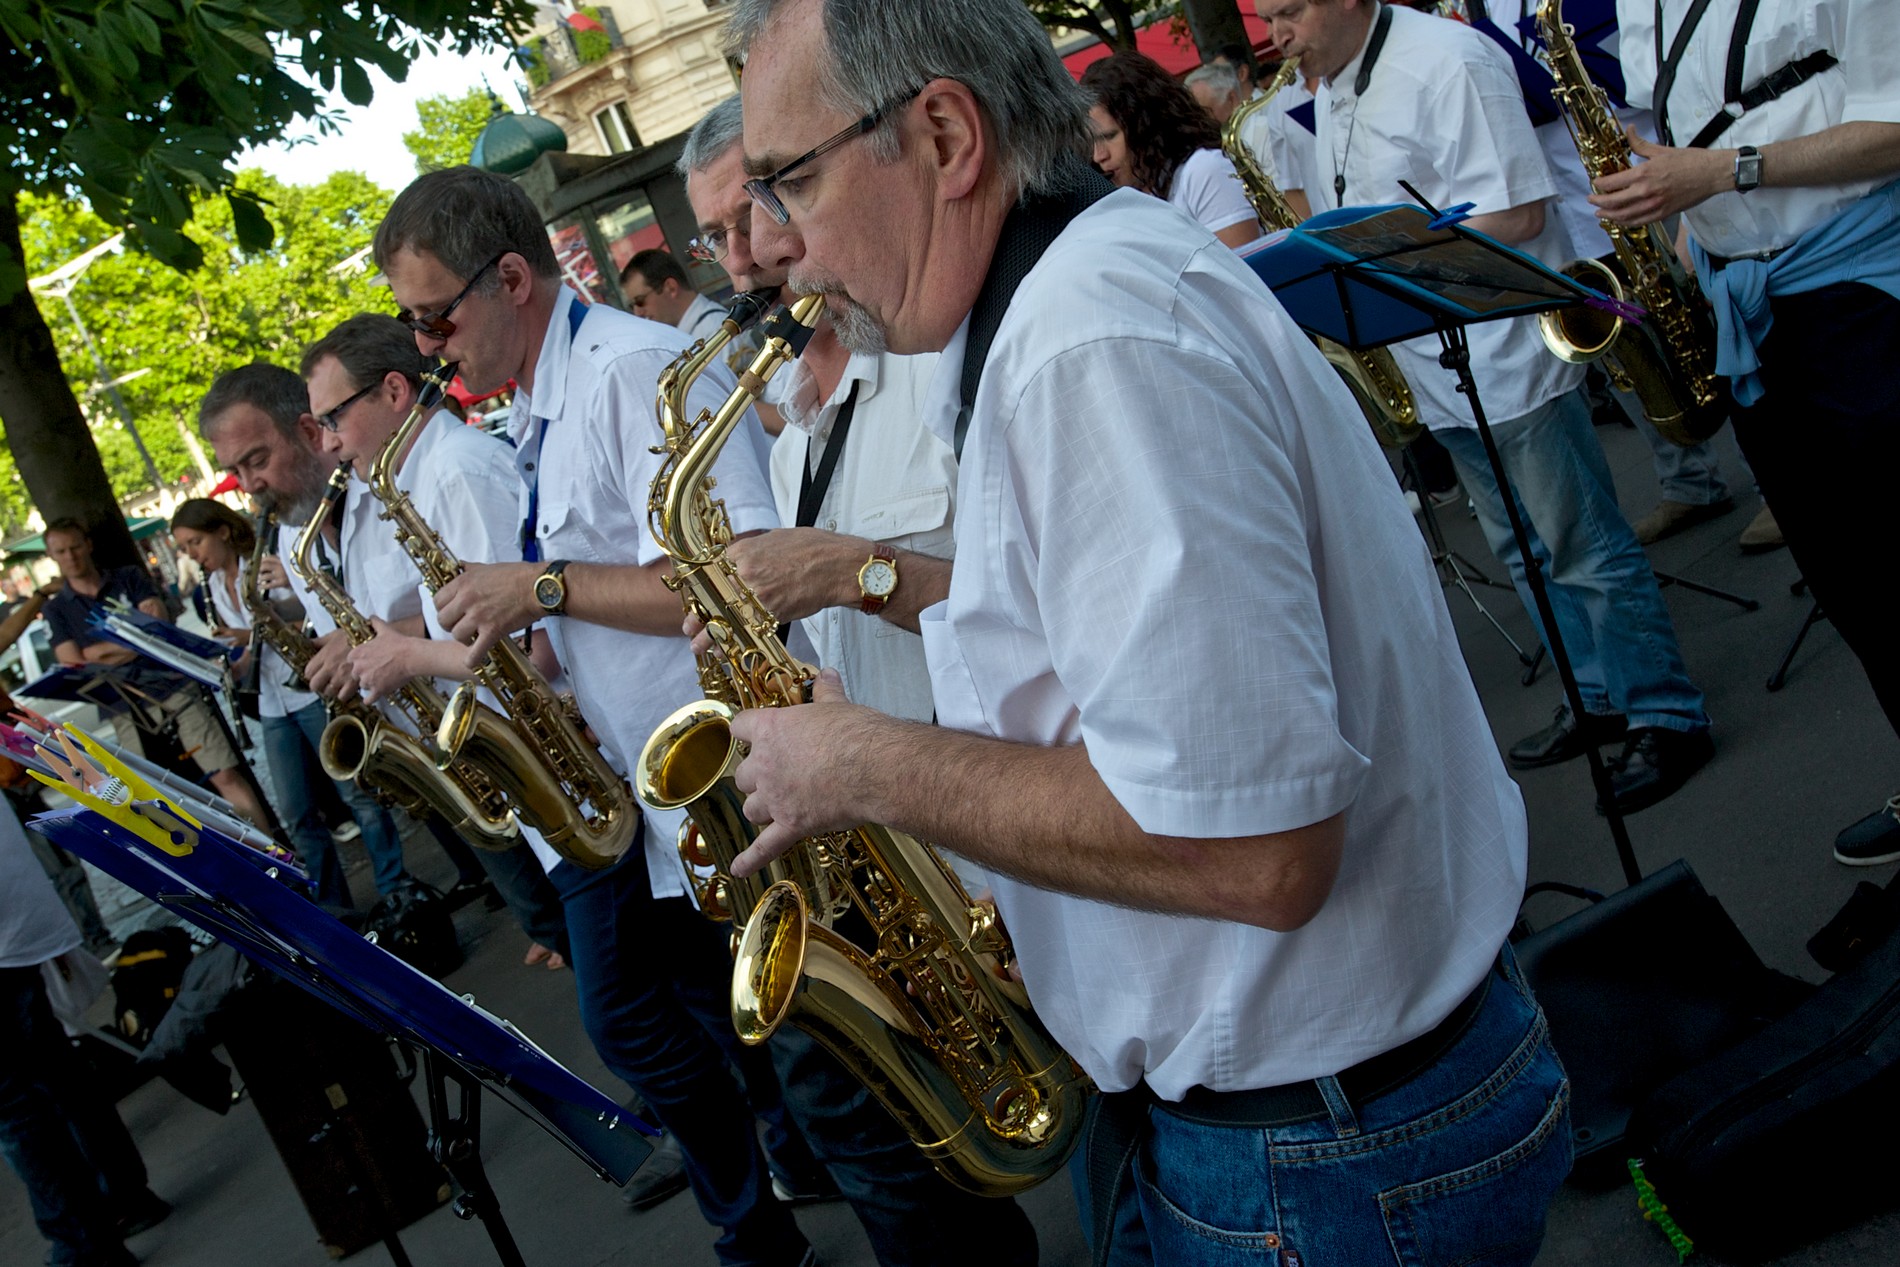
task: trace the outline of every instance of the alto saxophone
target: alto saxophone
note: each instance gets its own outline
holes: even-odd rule
[[[1679,445],[1692,445],[1709,439],[1728,417],[1730,400],[1725,381],[1716,374],[1712,318],[1696,284],[1681,267],[1660,225],[1631,228],[1605,221],[1601,225],[1613,244],[1615,267],[1587,257],[1573,261],[1561,271],[1620,300],[1627,298],[1649,314],[1640,327],[1604,310],[1582,305],[1539,315],[1540,330],[1549,349],[1567,363],[1601,360],[1615,387],[1636,393],[1644,414],[1662,436]],[[1556,85],[1552,90],[1592,183],[1632,165],[1632,148],[1602,89],[1587,76],[1570,29],[1562,20],[1562,0],[1544,0],[1535,17]]]
[[[708,496],[712,463],[762,386],[800,349],[822,310],[822,297],[808,296],[766,321],[764,347],[720,410],[686,422],[685,394],[695,378],[764,302],[743,303],[720,332],[690,350],[661,377],[660,402],[666,459],[649,495],[650,526],[675,568],[671,584],[710,632],[715,653],[701,659],[701,677],[713,698],[679,709],[649,740],[638,767],[639,791],[655,807],[685,807],[694,820],[700,851],[722,869],[712,894],[744,927],[735,951],[733,1022],[747,1043],[762,1043],[788,1018],[813,1035],[861,1079],[947,1179],[980,1195],[1006,1195],[1034,1186],[1060,1166],[1078,1139],[1090,1083],[1035,1018],[1022,987],[1006,979],[1011,949],[988,904],[974,903],[932,848],[883,826],[865,826],[800,842],[775,864],[784,876],[761,891],[759,878],[732,878],[729,865],[755,834],[730,783],[739,755],[728,731],[733,709],[803,703],[814,670],[792,657],[777,636],[777,625],[724,553],[731,529],[722,505]],[[869,926],[863,948],[832,929],[838,923]]]
[[[471,680],[460,685],[441,712],[434,735],[442,760],[471,763],[485,771],[526,823],[541,833],[549,846],[575,865],[597,869],[611,864],[630,847],[640,823],[628,786],[584,735],[567,699],[557,695],[510,636],[501,638],[489,652]],[[417,511],[409,494],[397,487],[394,471],[397,457],[406,451],[453,377],[454,365],[439,365],[425,377],[418,403],[371,463],[368,486],[383,507],[379,517],[393,523],[395,537],[412,559],[432,595],[463,571],[463,565]],[[500,714],[478,700],[478,690],[488,687],[504,712]]]
[[[517,824],[507,802],[483,771],[463,761],[444,766],[432,744],[392,724],[378,709],[359,699],[331,705],[331,717],[318,741],[319,760],[328,776],[336,780],[356,779],[384,791],[396,803],[413,812],[434,812],[455,832],[479,847],[494,850],[510,849],[519,839]],[[354,647],[371,641],[376,631],[332,574],[312,563],[313,548],[324,524],[347,488],[352,468],[347,461],[338,465],[315,512],[299,537],[293,567]],[[420,735],[433,737],[446,703],[431,681],[418,678],[408,681],[391,701],[408,716]]]
[[[1323,336],[1310,335],[1318,349],[1346,383],[1383,447],[1399,449],[1417,439],[1423,429],[1409,385],[1390,351],[1383,348],[1355,351]],[[1287,58],[1261,94],[1236,108],[1222,130],[1221,147],[1230,159],[1260,223],[1268,233],[1297,227],[1301,221],[1241,138],[1241,128],[1250,116],[1270,103],[1274,96],[1292,82],[1298,67],[1298,58]]]

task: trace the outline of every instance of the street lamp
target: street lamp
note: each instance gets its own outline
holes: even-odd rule
[[[119,249],[124,234],[117,234],[49,273],[28,281],[32,292],[46,294],[62,299],[93,359],[100,382],[112,398],[125,428],[133,440],[146,469],[153,489],[163,489],[163,482],[134,422],[131,413],[118,388],[118,380],[111,375],[98,348],[73,303],[72,293],[79,279],[95,260],[102,255]]]

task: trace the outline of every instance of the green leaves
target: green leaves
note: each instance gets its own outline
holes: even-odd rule
[[[251,193],[232,190],[226,197],[232,214],[236,239],[241,250],[247,253],[261,252],[269,248],[274,236],[273,226],[260,205],[263,200]]]

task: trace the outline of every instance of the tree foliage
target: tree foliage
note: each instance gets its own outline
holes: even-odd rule
[[[478,87],[458,97],[445,95],[426,97],[417,102],[418,130],[403,133],[402,142],[415,159],[419,174],[467,163],[475,141],[496,113],[503,109],[487,89]]]
[[[1139,17],[1150,6],[1137,4],[1129,0],[1024,0],[1030,10],[1045,27],[1053,31],[1070,30],[1094,35],[1104,44],[1115,48],[1134,49],[1141,24]]]

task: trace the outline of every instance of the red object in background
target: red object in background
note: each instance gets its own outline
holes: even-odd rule
[[[458,375],[452,381],[446,393],[455,399],[466,410],[479,401],[486,400],[514,389],[515,385],[512,379],[502,387],[488,393],[476,394],[469,390]]]
[[[239,483],[237,477],[233,474],[227,474],[219,482],[206,492],[205,496],[214,497],[239,490]]]
[[[1177,43],[1172,34],[1170,21],[1163,18],[1137,31],[1136,50],[1151,58],[1177,77],[1199,67],[1204,59],[1190,38],[1184,43]],[[1259,60],[1275,56],[1270,27],[1254,14],[1242,12],[1242,18],[1248,38]],[[1098,42],[1063,58],[1064,64],[1078,80],[1088,65],[1109,55],[1116,50]]]
[[[605,33],[605,27],[595,19],[577,11],[565,14],[565,21],[572,29]]]

